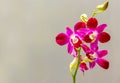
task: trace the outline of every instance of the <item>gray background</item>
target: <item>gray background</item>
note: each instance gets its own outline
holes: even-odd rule
[[[69,72],[69,63],[72,61],[73,57],[67,54],[66,46],[62,47],[58,46],[55,42],[55,36],[60,32],[64,32],[66,26],[69,26],[73,28],[74,23],[78,21],[79,21],[79,17],[82,13],[86,13],[89,17],[90,16],[92,11],[96,6],[97,5],[102,3],[106,0],[0,0],[0,83],[72,83],[72,79]],[[100,45],[101,48],[110,50],[109,51],[109,56],[105,57],[110,61],[110,67],[107,71],[102,69],[98,66],[97,66],[92,70],[85,72],[85,76],[83,76],[81,71],[78,72],[77,79],[77,83],[120,83],[120,31],[119,20],[120,10],[119,12],[120,4],[120,0],[109,0],[110,2],[108,10],[105,12],[96,16],[98,19],[100,24],[101,23],[107,23],[109,27],[105,30],[110,33],[112,38],[110,42],[106,44],[102,45]]]

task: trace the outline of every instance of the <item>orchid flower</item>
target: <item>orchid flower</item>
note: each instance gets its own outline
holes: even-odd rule
[[[56,41],[58,45],[59,44],[60,46],[67,45],[65,44],[69,45],[67,47],[68,53],[74,56],[77,56],[76,48],[77,48],[81,47],[82,41],[80,36],[74,32],[68,27],[66,29],[66,33],[62,33],[64,32],[58,34],[56,37]]]
[[[97,43],[95,44],[93,46],[93,43],[90,47],[90,48],[86,45],[82,46],[84,51],[85,51],[88,61],[86,61],[90,63],[89,64],[90,68],[94,68],[96,63],[101,67],[105,69],[108,69],[109,67],[109,60],[108,62],[105,58],[104,60],[105,55],[106,57],[108,53],[108,50],[98,50],[98,44]]]
[[[57,35],[55,39],[57,44],[61,46],[67,45],[67,49],[68,53],[74,57],[73,61],[70,64],[70,74],[71,74],[73,79],[73,83],[76,83],[76,75],[79,68],[83,73],[87,70],[92,69],[95,67],[96,63],[97,64],[104,69],[108,69],[109,67],[109,61],[105,59],[105,55],[106,57],[108,54],[108,50],[100,50],[99,47],[99,43],[101,43],[103,44],[107,42],[111,39],[111,37],[108,33],[104,31],[107,26],[107,24],[99,24],[97,19],[94,17],[95,15],[100,13],[106,10],[108,6],[108,1],[106,1],[106,2],[102,4],[97,6],[97,10],[94,10],[92,13],[91,17],[89,19],[88,16],[86,14],[82,14],[80,17],[81,21],[76,22],[74,25],[74,30],[68,27],[66,27],[66,33],[62,32],[58,34]],[[81,56],[81,51],[85,51],[83,53]],[[83,55],[85,56],[82,56]]]
[[[81,35],[82,33],[82,38],[85,38],[83,40],[87,43],[92,43],[96,41],[98,41],[102,43],[105,43],[109,41],[110,40],[110,36],[107,32],[103,32],[104,30],[107,26],[107,24],[102,24],[98,26],[98,22],[96,18],[89,18],[86,25],[85,24],[84,22],[79,22],[75,24],[74,29],[76,33]]]

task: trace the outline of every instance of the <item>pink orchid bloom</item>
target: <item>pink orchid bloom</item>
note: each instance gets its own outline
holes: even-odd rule
[[[107,26],[107,24],[102,24],[98,26],[98,22],[96,18],[90,18],[87,22],[87,24],[86,24],[83,22],[77,22],[74,27],[74,31],[81,36],[82,36],[83,40],[87,43],[94,43],[96,41],[100,41],[98,42],[104,43],[108,42],[110,40],[110,36],[107,32],[103,32],[104,30]]]
[[[110,40],[110,36],[107,32],[103,32],[104,30],[107,26],[107,24],[102,24],[98,26],[98,22],[96,18],[89,18],[88,22],[87,20],[87,25],[88,29],[89,29],[87,34],[84,38],[85,41],[89,43],[90,42],[90,43],[96,41],[97,40],[102,43],[105,43],[109,41]],[[91,40],[92,41],[90,41],[90,40]]]
[[[108,69],[109,67],[109,63],[105,58],[104,60],[104,55],[105,57],[108,53],[108,50],[98,50],[98,45],[96,42],[95,44],[90,46],[90,48],[86,45],[82,46],[84,51],[85,51],[86,55],[90,61],[89,64],[90,68],[94,68],[96,64],[96,63],[101,67],[105,69]]]
[[[66,33],[62,33],[64,32],[58,34],[56,37],[56,43],[60,45],[61,46],[68,44],[66,45],[68,45],[67,49],[69,54],[74,55],[72,56],[77,56],[76,48],[77,48],[81,47],[82,41],[80,36],[74,32],[69,28],[67,27],[66,29]]]

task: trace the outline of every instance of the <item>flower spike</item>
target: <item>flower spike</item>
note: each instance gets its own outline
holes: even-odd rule
[[[62,46],[67,45],[67,50],[70,55],[72,55],[73,59],[73,61],[71,62],[69,67],[70,73],[73,79],[73,83],[76,83],[76,77],[78,70],[82,71],[83,75],[87,70],[95,68],[96,64],[100,67],[104,69],[108,69],[110,65],[110,62],[104,57],[108,55],[108,50],[104,49],[99,49],[99,43],[101,43],[101,45],[110,41],[111,37],[109,33],[105,31],[107,24],[99,24],[98,18],[93,17],[97,14],[101,13],[107,9],[108,7],[108,1],[107,1],[102,4],[97,6],[95,10],[92,13],[91,17],[88,17],[87,14],[83,14],[80,16],[80,20],[82,20],[77,22],[74,24],[74,29],[72,29],[68,27],[66,27],[66,32],[61,32],[56,36],[55,40],[58,45]],[[81,56],[81,51],[83,51],[82,54]]]

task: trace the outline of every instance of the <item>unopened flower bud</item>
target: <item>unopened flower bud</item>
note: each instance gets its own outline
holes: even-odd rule
[[[75,68],[76,70],[78,58],[74,58],[72,62],[70,64],[70,72],[72,76],[74,73]]]
[[[97,6],[96,8],[101,11],[105,11],[107,9],[109,2],[107,1],[102,4]]]
[[[83,22],[87,22],[88,20],[88,18],[86,14],[82,14],[80,17],[80,20]]]

